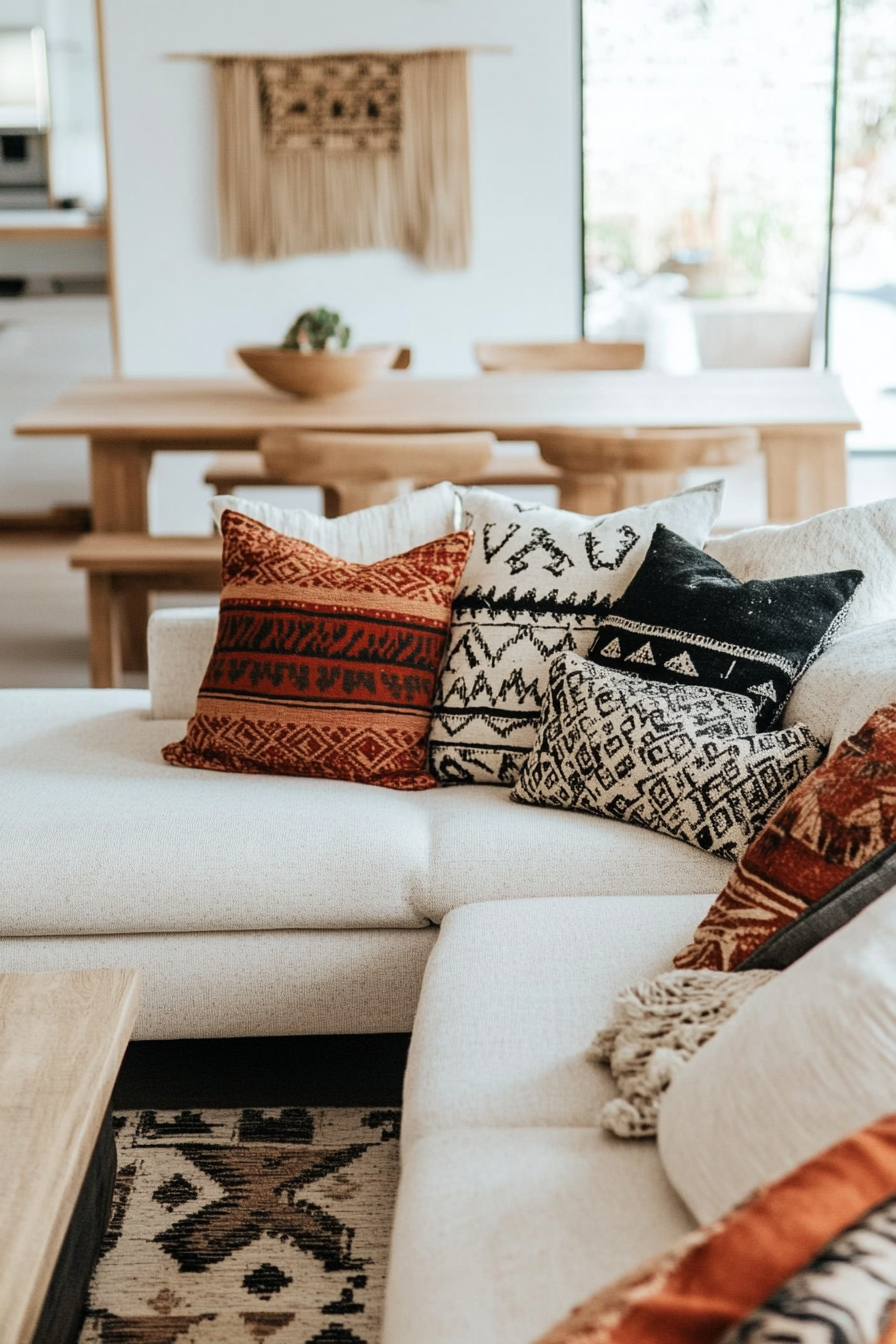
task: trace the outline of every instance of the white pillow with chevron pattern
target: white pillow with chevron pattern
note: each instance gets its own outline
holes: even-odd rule
[[[533,743],[551,658],[565,651],[586,654],[610,605],[621,596],[643,561],[658,522],[700,548],[709,534],[721,505],[723,482],[717,481],[655,502],[601,517],[590,517],[541,505],[524,504],[485,489],[471,488],[464,493],[465,526],[474,530],[474,544],[454,601],[448,647],[434,706],[430,743],[431,769],[441,783],[513,784]]]
[[[587,812],[661,832],[734,862],[795,786],[820,762],[824,748],[802,723],[779,731],[756,732],[756,708],[748,697],[706,686],[648,682],[634,675],[605,668],[572,653],[554,659],[535,743],[510,797],[515,801]]]

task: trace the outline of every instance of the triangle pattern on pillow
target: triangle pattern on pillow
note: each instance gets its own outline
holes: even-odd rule
[[[757,696],[771,701],[777,703],[778,699],[774,685],[771,681],[767,681],[759,685],[752,685],[746,688],[748,692]]]
[[[649,641],[647,641],[634,652],[627,657],[625,661],[655,665],[656,661]]]
[[[618,638],[614,638],[611,642],[606,645],[601,651],[602,655],[608,658],[615,659],[621,658],[622,654],[621,646]]]
[[[668,660],[664,665],[667,669],[680,674],[696,678],[699,674],[688,652],[685,650],[679,654]]]

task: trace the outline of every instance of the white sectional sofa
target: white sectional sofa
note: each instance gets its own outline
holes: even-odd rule
[[[730,865],[671,839],[616,822],[511,804],[508,790],[473,785],[410,793],[340,782],[177,769],[161,760],[161,747],[183,735],[185,720],[153,716],[194,702],[208,651],[209,613],[154,616],[150,639],[152,693],[128,691],[32,690],[0,692],[0,768],[4,793],[0,829],[0,971],[102,965],[139,966],[145,974],[138,1038],[409,1031],[437,927],[450,910],[469,903],[545,896],[590,897],[719,892]]]

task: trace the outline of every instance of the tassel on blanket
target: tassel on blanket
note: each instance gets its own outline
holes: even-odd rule
[[[597,1034],[587,1055],[594,1062],[608,1065],[621,1095],[604,1105],[600,1113],[601,1126],[621,1138],[647,1137],[656,1134],[660,1099],[676,1073],[721,1027],[752,993],[780,973],[769,970],[730,972],[680,970],[667,972],[623,990],[615,1000],[611,1025]]]

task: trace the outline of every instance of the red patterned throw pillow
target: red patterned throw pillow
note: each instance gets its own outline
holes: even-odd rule
[[[673,959],[677,967],[726,971],[736,969],[757,949],[896,841],[896,703],[876,711],[859,731],[844,741],[828,760],[805,779],[775,813],[738,862],[728,882],[697,929],[692,943]]]
[[[427,767],[427,743],[436,681],[450,623],[452,599],[472,543],[472,533],[458,532],[371,565],[352,564],[230,510],[221,520],[223,544],[221,609],[216,643],[185,738],[162,749],[170,764],[225,771],[337,778],[409,791],[437,786]]]

